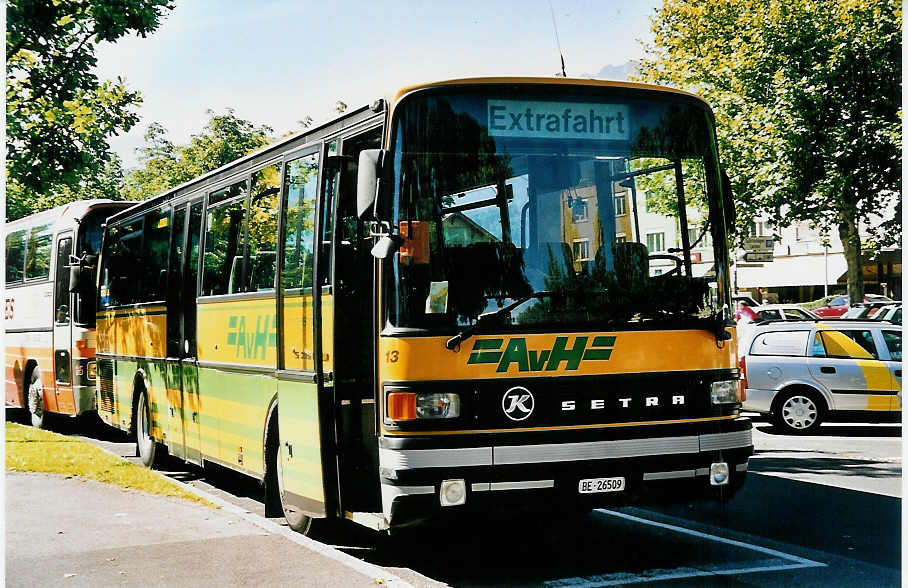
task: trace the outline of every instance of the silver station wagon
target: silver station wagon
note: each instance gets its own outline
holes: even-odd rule
[[[745,410],[768,414],[771,422],[785,432],[803,434],[815,431],[823,421],[833,416],[853,420],[890,420],[901,412],[901,378],[902,326],[872,321],[828,320],[779,322],[755,326],[739,349],[746,390]]]

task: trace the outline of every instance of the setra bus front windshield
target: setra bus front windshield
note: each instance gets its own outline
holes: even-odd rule
[[[413,93],[402,100],[392,117],[392,198],[383,218],[391,218],[406,241],[384,272],[386,320],[390,326],[445,331],[486,323],[494,329],[685,328],[722,319],[727,297],[727,253],[713,125],[709,108],[693,98],[668,92],[606,87],[488,85],[468,87],[442,87]]]

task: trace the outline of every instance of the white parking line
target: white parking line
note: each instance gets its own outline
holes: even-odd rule
[[[576,587],[611,586],[688,578],[776,571],[818,567],[826,567],[826,564],[761,546],[717,536],[686,528],[650,520],[606,509],[596,511],[614,517],[669,530],[699,538],[726,544],[772,556],[772,559],[748,562],[748,567],[734,567],[728,564],[720,564],[707,569],[697,568],[652,569],[636,573],[618,573],[567,578],[545,582],[544,586],[555,587],[569,586]],[[779,563],[780,559],[790,563]]]

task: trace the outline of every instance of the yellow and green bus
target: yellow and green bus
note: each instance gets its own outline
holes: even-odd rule
[[[712,498],[726,501],[742,485],[753,448],[751,423],[740,415],[741,389],[730,306],[728,232],[734,217],[729,184],[718,160],[712,110],[698,97],[671,89],[626,83],[556,78],[480,78],[415,85],[224,166],[112,217],[107,224],[98,279],[98,411],[106,423],[135,433],[140,457],[149,467],[165,452],[194,464],[219,464],[262,481],[268,515],[285,515],[291,527],[305,533],[314,518],[346,518],[380,529],[397,528],[441,515],[509,508],[582,511],[606,505]]]

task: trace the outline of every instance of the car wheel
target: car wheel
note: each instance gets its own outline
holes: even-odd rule
[[[46,421],[44,403],[44,388],[40,370],[36,367],[30,373],[27,394],[27,408],[30,418],[31,425],[36,428],[44,428]]]
[[[780,398],[773,413],[775,426],[787,433],[794,434],[805,434],[816,431],[822,422],[824,415],[824,407],[815,394],[801,390],[795,390],[786,393]]]

